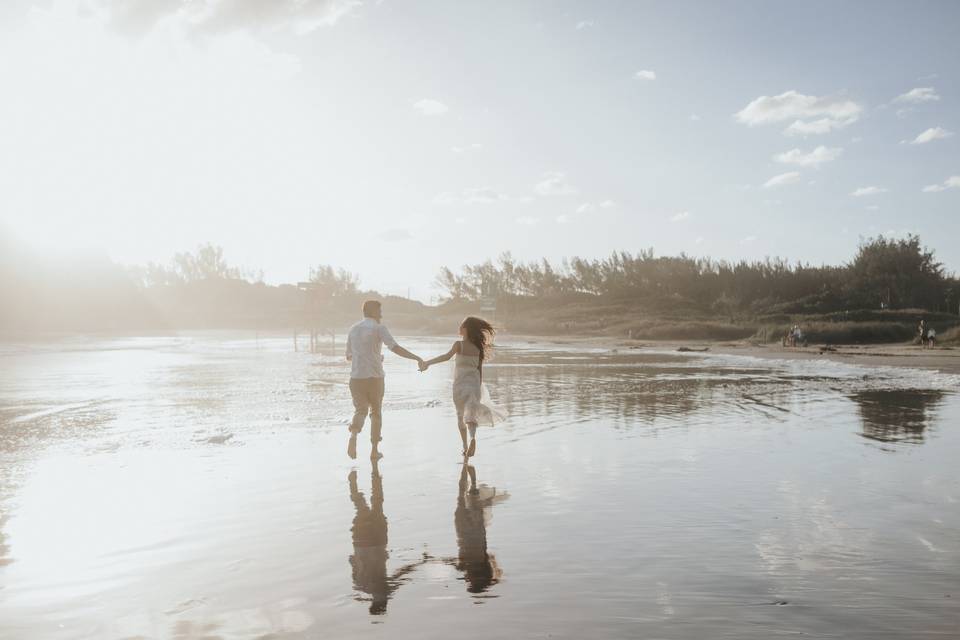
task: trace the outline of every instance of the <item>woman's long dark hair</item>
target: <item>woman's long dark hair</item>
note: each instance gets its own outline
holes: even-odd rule
[[[482,362],[492,348],[495,331],[493,326],[488,322],[480,317],[468,316],[463,321],[460,326],[466,333],[466,339],[478,348],[480,361]]]

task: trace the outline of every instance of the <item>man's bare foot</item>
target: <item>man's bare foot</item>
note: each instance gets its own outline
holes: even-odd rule
[[[383,454],[377,449],[375,448],[371,450],[370,459],[373,460],[378,460],[382,458],[383,458]]]
[[[355,434],[350,437],[347,450],[347,455],[352,459],[356,459],[357,455],[356,449],[357,445],[356,436]]]
[[[471,457],[475,454],[476,450],[476,438],[472,439],[468,448],[466,452],[466,457]]]

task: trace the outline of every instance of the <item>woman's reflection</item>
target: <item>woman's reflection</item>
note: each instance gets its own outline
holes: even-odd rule
[[[403,576],[427,560],[405,565],[388,576],[386,564],[389,556],[387,549],[387,520],[383,511],[384,496],[382,478],[379,472],[377,461],[373,461],[372,466],[371,500],[369,507],[363,494],[358,488],[356,471],[352,470],[348,477],[351,499],[356,509],[351,530],[353,539],[354,553],[349,559],[352,569],[354,588],[370,596],[371,602],[369,610],[371,615],[381,615],[386,613],[388,599],[400,586]],[[358,596],[357,600],[365,600],[368,598]]]
[[[487,549],[487,530],[492,518],[492,506],[509,498],[507,493],[498,493],[496,489],[485,485],[477,485],[475,468],[471,465],[464,463],[461,470],[458,486],[457,503],[454,519],[458,545],[458,557],[447,561],[464,574],[468,592],[483,593],[499,581],[502,571],[498,565],[495,558]]]

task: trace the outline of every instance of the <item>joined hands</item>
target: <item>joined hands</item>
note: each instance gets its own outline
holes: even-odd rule
[[[428,369],[430,365],[422,359],[418,359],[418,369],[420,372],[424,372]]]

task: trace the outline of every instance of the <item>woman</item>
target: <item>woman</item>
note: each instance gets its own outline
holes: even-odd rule
[[[426,371],[431,365],[447,361],[456,356],[455,375],[453,385],[453,398],[457,413],[458,427],[462,439],[464,457],[469,458],[475,454],[477,445],[476,438],[476,429],[479,423],[494,424],[505,419],[505,413],[493,404],[482,380],[482,369],[484,361],[489,355],[495,332],[493,326],[484,319],[471,316],[464,319],[459,328],[461,339],[454,343],[448,352],[420,364],[420,371]]]

